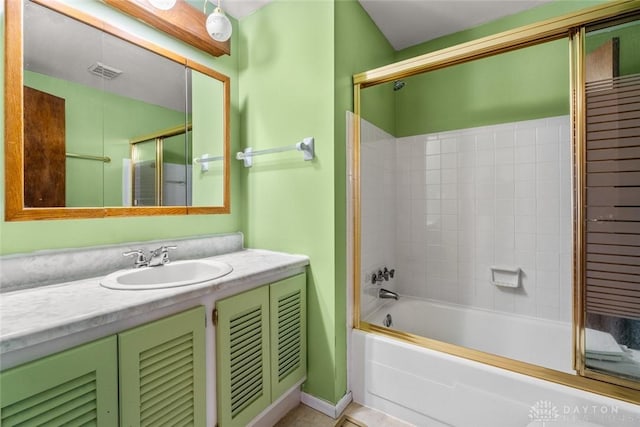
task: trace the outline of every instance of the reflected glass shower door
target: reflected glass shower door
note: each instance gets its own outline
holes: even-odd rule
[[[187,135],[184,133],[169,137],[163,138],[162,145],[163,154],[162,169],[162,206],[191,206],[191,201],[189,196],[191,193],[191,161],[187,157],[189,152],[185,148]]]
[[[156,140],[149,140],[151,141],[140,142],[133,145],[132,150],[133,178],[132,182],[133,198],[133,206],[157,206],[159,203],[159,196],[157,193],[157,163]]]

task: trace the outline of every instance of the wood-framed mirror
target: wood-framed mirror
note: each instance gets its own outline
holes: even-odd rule
[[[5,4],[5,221],[126,216],[220,214],[230,213],[230,130],[229,126],[230,78],[225,75],[54,0],[7,0]],[[160,138],[165,143],[153,144],[165,148],[148,166],[156,167],[154,191],[160,195],[152,203],[137,197],[132,142]]]

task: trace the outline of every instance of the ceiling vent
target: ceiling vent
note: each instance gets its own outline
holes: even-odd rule
[[[89,72],[100,77],[104,79],[111,80],[117,77],[122,74],[122,70],[120,70],[102,63],[101,62],[97,62],[93,64],[88,68]]]

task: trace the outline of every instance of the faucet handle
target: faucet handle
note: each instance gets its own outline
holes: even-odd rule
[[[161,262],[162,264],[166,264],[170,262],[170,260],[168,254],[169,250],[173,250],[177,249],[177,246],[173,245],[166,246],[164,245],[159,248],[153,251],[152,254],[153,257],[161,256]]]
[[[385,275],[385,280],[388,280],[389,276],[391,278],[394,278],[395,273],[395,269],[390,269],[390,270],[385,266],[383,271],[384,277]]]
[[[159,256],[159,255],[168,253],[169,250],[172,250],[177,249],[177,246],[173,245],[167,246],[164,245],[152,251],[151,252],[153,256]]]
[[[146,265],[148,261],[144,254],[142,250],[138,249],[136,250],[128,251],[123,253],[122,255],[126,257],[129,256],[134,256],[136,257],[135,262],[135,267],[138,268]]]

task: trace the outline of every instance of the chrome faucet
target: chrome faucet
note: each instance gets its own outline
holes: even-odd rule
[[[398,300],[398,294],[395,292],[381,288],[380,287],[378,294],[379,298],[384,299],[391,299]]]
[[[134,268],[149,267],[161,266],[170,262],[168,251],[173,249],[177,249],[177,246],[162,246],[150,252],[150,258],[146,257],[142,250],[139,249],[126,252],[123,253],[123,256],[134,256],[136,257],[134,265]]]
[[[171,250],[177,249],[177,246],[164,246],[164,245],[150,252],[151,256],[148,262],[148,266],[151,267],[157,266],[161,266],[170,262],[168,251]]]

